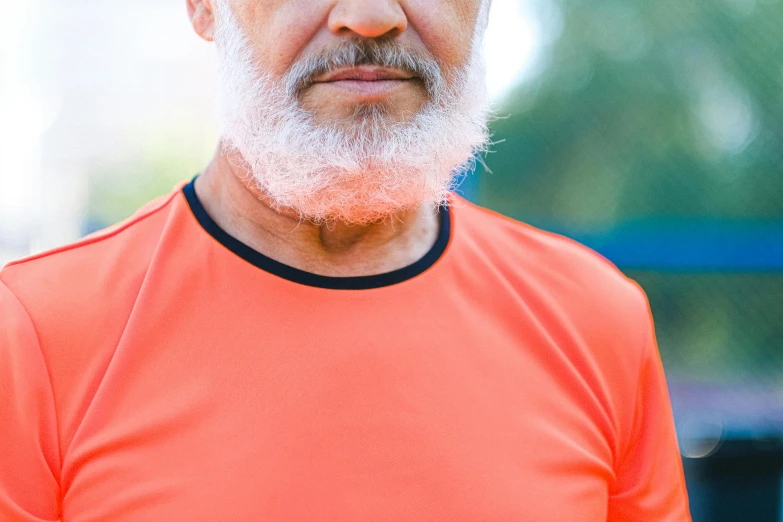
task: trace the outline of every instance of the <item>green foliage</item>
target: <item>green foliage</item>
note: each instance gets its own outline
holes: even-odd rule
[[[687,217],[780,218],[783,214],[783,42],[783,2],[770,0],[624,1],[564,0],[553,3],[562,24],[562,34],[547,50],[542,74],[509,96],[499,114],[510,114],[492,125],[496,140],[504,140],[486,160],[493,173],[483,178],[481,202],[502,212],[534,222],[555,222],[574,229],[606,227],[627,219],[662,216]]]

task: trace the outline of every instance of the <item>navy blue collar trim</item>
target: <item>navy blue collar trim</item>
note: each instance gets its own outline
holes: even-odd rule
[[[362,290],[385,287],[401,283],[420,275],[434,265],[446,251],[451,237],[451,223],[449,206],[441,206],[439,212],[439,232],[435,244],[421,259],[406,267],[386,273],[376,275],[349,277],[334,277],[315,274],[286,265],[270,258],[239,241],[220,228],[207,213],[197,196],[194,187],[195,177],[191,182],[184,186],[182,190],[193,213],[202,228],[225,247],[246,261],[270,273],[293,282],[314,287],[339,290]]]

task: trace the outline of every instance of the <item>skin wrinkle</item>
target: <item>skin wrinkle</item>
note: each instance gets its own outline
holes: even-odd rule
[[[450,45],[429,49],[420,43],[437,40],[436,35],[421,37],[409,29],[394,37],[368,38],[345,31],[329,37],[313,20],[334,15],[320,10],[321,2],[305,13],[293,39],[276,39],[272,48],[258,44],[263,19],[240,20],[244,15],[265,16],[271,27],[294,27],[298,20],[284,20],[291,2],[275,1],[249,7],[245,1],[215,1],[217,28],[215,39],[219,51],[222,147],[195,187],[208,213],[228,232],[255,249],[291,266],[325,275],[361,275],[398,269],[422,257],[438,236],[436,206],[442,202],[454,182],[472,164],[474,152],[483,150],[487,142],[486,120],[487,110],[482,64],[476,48],[484,29],[441,31],[447,34],[475,35],[469,47],[460,53],[471,56],[470,63],[443,65],[463,38],[454,38]],[[394,95],[372,102],[352,102],[343,94],[312,81],[325,71],[366,62],[395,67],[419,78]],[[419,21],[434,17],[437,9],[405,3],[407,17],[417,8]],[[241,191],[218,190],[219,185],[237,183]],[[439,9],[453,9],[451,3],[437,2]],[[410,101],[421,95],[418,109]],[[466,11],[476,2],[462,2]],[[276,75],[283,64],[289,70]],[[450,12],[445,20],[459,18]],[[301,35],[312,34],[309,43]],[[240,193],[253,197],[255,205]]]

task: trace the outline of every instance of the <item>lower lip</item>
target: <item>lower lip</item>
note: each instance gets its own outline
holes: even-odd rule
[[[353,80],[337,80],[339,81],[323,82],[320,85],[330,86],[332,88],[347,92],[364,97],[370,97],[381,96],[393,93],[396,90],[411,83],[411,80],[377,80],[373,81]]]

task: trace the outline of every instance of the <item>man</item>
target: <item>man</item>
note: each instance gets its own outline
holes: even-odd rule
[[[668,395],[644,292],[604,259],[580,245],[475,207],[448,190],[487,143],[486,106],[480,48],[489,2],[479,0],[187,0],[195,32],[218,45],[221,147],[204,173],[120,224],[68,246],[13,263],[0,272],[0,519],[16,521],[308,520],[675,521],[690,520]]]

